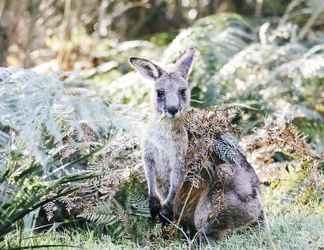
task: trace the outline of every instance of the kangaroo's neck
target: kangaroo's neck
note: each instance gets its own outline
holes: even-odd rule
[[[183,118],[181,117],[172,119],[168,118],[160,118],[161,116],[157,114],[156,114],[154,118],[155,123],[157,123],[158,127],[167,132],[173,133],[177,133],[181,132],[185,129],[184,122]]]

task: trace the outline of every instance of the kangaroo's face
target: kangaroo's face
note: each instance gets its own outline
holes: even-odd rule
[[[170,118],[179,117],[186,109],[190,104],[190,90],[189,85],[186,79],[185,79],[180,75],[175,72],[168,72],[161,76],[155,83],[153,97],[154,102],[154,106],[157,112],[164,114]]]
[[[132,57],[130,60],[131,65],[146,78],[154,81],[153,101],[155,110],[157,112],[165,115],[169,118],[176,118],[181,116],[190,105],[190,87],[187,79],[190,71],[194,55],[194,49],[190,49],[174,64],[164,69],[151,61],[146,59]]]

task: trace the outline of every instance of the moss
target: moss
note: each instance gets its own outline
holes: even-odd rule
[[[176,32],[162,32],[153,35],[149,37],[149,41],[153,43],[158,46],[162,47],[166,46],[175,38],[178,33]]]

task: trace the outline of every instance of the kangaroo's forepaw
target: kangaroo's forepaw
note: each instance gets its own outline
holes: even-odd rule
[[[160,198],[154,197],[156,196],[153,196],[149,197],[149,207],[151,215],[151,216],[154,220],[158,214],[159,215],[161,208],[161,203],[159,199]]]
[[[162,208],[159,215],[161,223],[162,223],[162,227],[163,226],[170,224],[171,221],[172,223],[173,217],[172,205],[170,204],[165,204]]]

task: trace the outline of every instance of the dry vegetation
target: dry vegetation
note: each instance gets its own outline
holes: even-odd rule
[[[194,83],[192,105],[203,110],[191,111],[187,117],[187,128],[192,137],[188,163],[194,184],[210,147],[202,147],[209,139],[222,134],[234,134],[240,140],[232,142],[245,153],[261,179],[264,204],[270,227],[262,231],[247,228],[236,232],[219,242],[210,242],[203,247],[219,249],[320,249],[324,247],[324,177],[324,34],[323,5],[320,0],[266,1],[243,1],[243,6],[236,1],[165,1],[161,0],[127,1],[94,0],[90,1],[52,1],[30,0],[26,1],[1,1],[0,6],[0,62],[2,66],[33,67],[33,70],[0,68],[0,249],[13,249],[41,245],[74,245],[85,249],[130,248],[170,248],[199,247],[196,242],[185,237],[180,229],[169,238],[161,236],[161,227],[150,220],[141,160],[140,143],[149,110],[149,87],[127,66],[127,57],[137,55],[172,62],[187,48],[195,47],[199,52],[190,80]],[[219,13],[225,11],[233,11],[237,14]]]

